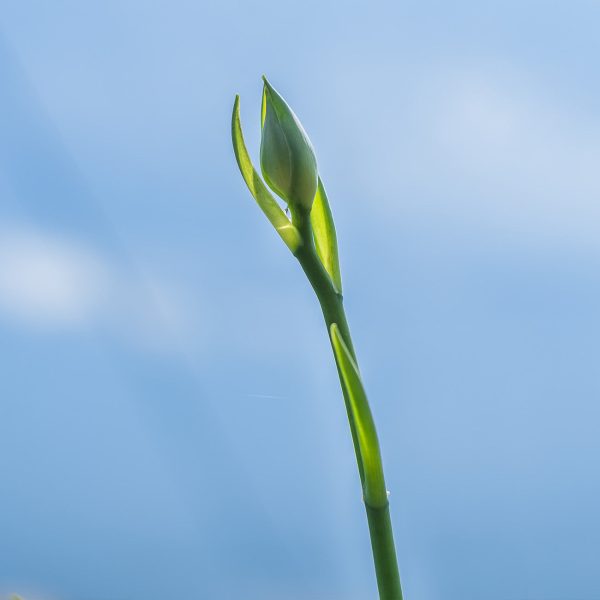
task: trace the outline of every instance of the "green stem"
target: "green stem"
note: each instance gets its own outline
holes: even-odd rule
[[[365,503],[370,534],[373,555],[380,598],[387,600],[402,600],[402,594],[392,528],[389,509],[389,504],[383,507],[373,508]]]
[[[296,250],[294,254],[312,285],[321,306],[328,332],[333,323],[337,324],[342,337],[357,364],[356,357],[343,305],[343,297],[334,287],[330,277],[319,259],[315,248],[309,214],[298,210],[292,210],[292,221],[300,233],[303,242]],[[388,503],[384,506],[372,507],[365,501],[368,522],[380,600],[402,600],[402,594]],[[339,367],[338,374],[340,378],[354,446],[361,482],[363,486],[365,477],[355,424],[349,400]]]

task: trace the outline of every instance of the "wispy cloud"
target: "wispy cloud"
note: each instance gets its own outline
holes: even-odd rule
[[[452,185],[459,193],[450,195],[456,211],[466,211],[478,221],[497,227],[507,228],[520,235],[558,239],[560,243],[594,245],[598,242],[600,230],[600,179],[598,175],[598,160],[600,156],[600,115],[579,110],[572,99],[561,98],[515,72],[496,74],[470,70],[451,72],[444,76],[446,93],[428,104],[428,110],[421,116],[429,131],[434,170],[438,164],[442,183]],[[456,203],[457,196],[462,197],[462,202]]]
[[[105,330],[113,333],[117,332],[153,348],[168,348],[185,344],[191,327],[182,294],[174,287],[151,275],[134,276],[96,249],[63,236],[22,225],[0,229],[0,318],[15,325],[45,332]]]
[[[113,292],[113,276],[107,264],[86,248],[57,237],[21,228],[17,230],[3,230],[0,239],[0,308],[4,313],[35,326],[44,327],[79,328],[88,324],[101,313]]]
[[[449,163],[460,170],[460,176],[484,176],[490,184],[505,183],[517,191],[527,192],[527,198],[514,197],[505,199],[514,206],[522,206],[523,199],[535,202],[542,198],[551,202],[543,205],[551,211],[558,204],[567,209],[572,209],[574,199],[579,198],[586,207],[596,211],[600,208],[595,200],[600,192],[600,179],[597,175],[597,162],[600,155],[600,115],[581,110],[571,101],[558,97],[548,90],[515,73],[493,75],[477,70],[448,73],[445,77],[447,94],[430,104],[430,112],[426,115],[433,141],[441,150]]]
[[[359,141],[360,155],[352,158],[361,166],[354,170],[355,178],[364,177],[362,184],[379,201],[372,203],[391,216],[404,216],[409,212],[466,221],[481,228],[508,231],[525,239],[554,240],[562,245],[598,247],[600,238],[600,178],[597,173],[600,156],[600,112],[566,91],[512,65],[492,62],[467,65],[456,64],[423,64],[421,70],[409,65],[382,68],[376,77],[388,102],[380,104],[364,118],[360,111],[367,105],[370,88],[356,91],[355,80],[361,76],[353,72],[351,80],[341,79],[341,91],[355,100],[344,105],[344,122],[356,124],[351,136]]]
[[[600,238],[600,179],[598,175],[598,161],[600,157],[600,116],[581,111],[572,103],[553,97],[552,93],[519,78],[490,78],[477,73],[455,77],[453,85],[432,122],[437,129],[433,133],[441,151],[440,160],[444,157],[454,172],[445,174],[466,192],[458,209],[473,214],[478,223],[507,230],[521,237],[553,241],[563,249],[577,247],[597,249]]]

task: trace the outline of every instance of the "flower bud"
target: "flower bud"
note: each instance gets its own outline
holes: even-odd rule
[[[291,206],[300,207],[309,212],[317,191],[318,175],[315,155],[310,140],[296,116],[284,100],[263,77],[264,81],[260,157],[261,171],[268,185]]]

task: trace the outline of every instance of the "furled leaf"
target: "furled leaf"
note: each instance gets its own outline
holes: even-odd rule
[[[311,221],[313,229],[316,248],[319,257],[323,265],[330,276],[336,290],[340,293],[342,292],[342,287],[338,253],[336,233],[332,215],[327,196],[324,187],[319,177],[317,191],[311,211]]]
[[[365,502],[372,507],[379,507],[386,506],[388,502],[378,441],[373,419],[370,408],[357,366],[340,333],[338,326],[334,323],[330,328],[331,339],[337,364],[349,399],[349,403],[360,450],[364,472],[364,492]]]
[[[294,253],[301,243],[301,237],[295,226],[291,223],[278,203],[268,190],[252,164],[250,157],[245,144],[241,127],[239,105],[239,96],[236,96],[232,117],[232,138],[235,155],[239,169],[252,195],[262,210],[290,250]]]

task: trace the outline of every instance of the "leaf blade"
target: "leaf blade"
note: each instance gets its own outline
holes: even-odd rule
[[[363,384],[356,364],[340,333],[337,324],[333,323],[330,328],[330,334],[335,357],[349,401],[352,418],[359,446],[362,461],[364,478],[363,487],[365,502],[372,507],[383,507],[388,505],[386,488],[384,478],[378,439],[372,415]]]
[[[301,237],[296,227],[291,223],[278,203],[268,190],[253,165],[244,141],[241,125],[239,105],[239,96],[236,96],[233,109],[231,126],[233,147],[238,167],[247,186],[255,200],[261,209],[290,250],[294,253],[301,244]]]
[[[336,234],[333,218],[328,199],[320,177],[318,178],[318,186],[311,212],[311,221],[317,253],[324,267],[328,273],[337,291],[341,294],[342,290],[342,285]]]

